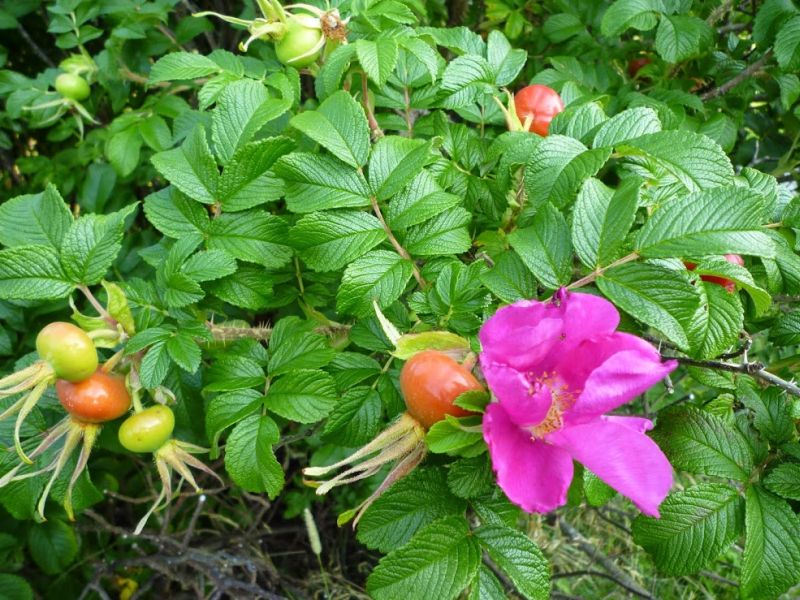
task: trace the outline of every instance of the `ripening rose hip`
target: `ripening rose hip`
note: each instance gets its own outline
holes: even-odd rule
[[[147,408],[136,414],[130,416],[121,425],[118,434],[118,438],[122,446],[131,452],[144,453],[156,451],[169,440],[173,432],[175,424],[174,412],[169,407],[162,405],[156,405]]]
[[[64,408],[74,417],[80,421],[87,423],[100,423],[113,420],[122,416],[130,409],[131,399],[123,377],[106,373],[102,370],[98,370],[85,381],[74,383],[61,379],[56,382],[56,390],[58,398]]]
[[[555,116],[564,110],[564,103],[556,91],[546,86],[538,84],[533,84],[522,89],[514,95],[515,110],[519,120],[524,126],[526,119],[530,118],[530,124],[527,130],[532,131],[542,136],[547,136],[550,123]]]
[[[454,400],[464,392],[476,390],[483,391],[483,387],[469,370],[447,355],[433,350],[427,350],[416,354],[409,359],[402,368],[400,376],[400,388],[409,414],[427,429],[436,423],[444,419],[446,414],[456,417],[469,416],[471,413],[453,404]]]
[[[71,73],[63,73],[56,78],[55,85],[56,91],[64,97],[71,100],[80,101],[85,100],[91,94],[90,87],[87,81],[78,75]]]
[[[275,43],[275,49],[278,60],[283,64],[299,68],[305,67],[315,62],[321,53],[323,47],[320,43],[323,36],[321,28],[312,26],[317,20],[307,15],[294,15],[288,20],[286,32],[282,38]]]
[[[42,359],[49,363],[58,378],[72,382],[77,382],[88,378],[94,373],[98,366],[98,358],[94,342],[82,329],[70,323],[64,322],[53,322],[44,327],[39,333],[36,340],[37,351]]]

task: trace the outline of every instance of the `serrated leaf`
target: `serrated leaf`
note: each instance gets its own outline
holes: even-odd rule
[[[363,176],[337,159],[326,155],[303,153],[292,153],[281,158],[275,165],[276,174],[286,181],[286,198],[287,206],[292,212],[305,213],[336,208],[356,208],[370,205],[370,191],[367,183]]]
[[[222,214],[211,222],[208,229],[208,248],[222,250],[242,261],[256,263],[269,268],[278,268],[284,265],[291,259],[292,251],[285,243],[288,236],[288,226],[283,218],[260,211],[250,211],[230,214]]]
[[[210,220],[206,211],[201,205],[187,197],[175,188],[169,187],[147,196],[144,202],[144,211],[148,221],[166,236],[177,239],[192,237],[199,239],[208,226]]]
[[[661,132],[661,123],[656,112],[650,107],[636,107],[627,109],[612,117],[602,125],[595,136],[593,143],[593,147],[613,147],[627,140],[636,138],[646,134]]]
[[[73,221],[67,205],[63,200],[57,190],[52,184],[48,184],[44,191],[38,194],[18,196],[4,202],[0,207],[0,221],[3,225],[0,229],[0,244],[10,247],[25,245],[49,245],[56,249],[60,249],[62,240]]]
[[[215,281],[209,288],[212,294],[229,304],[253,311],[257,311],[266,307],[274,298],[272,290],[273,282],[267,271],[254,265],[241,265],[234,274]]]
[[[200,282],[212,281],[218,279],[228,276],[236,271],[236,260],[229,254],[221,250],[208,250],[198,252],[189,257],[182,267],[182,273],[195,281]]]
[[[141,362],[139,373],[142,385],[146,388],[152,389],[160,385],[164,380],[167,374],[171,364],[170,356],[165,341],[159,341],[149,347]]]
[[[212,458],[216,458],[219,437],[225,429],[237,423],[250,414],[256,411],[263,403],[263,396],[257,390],[245,389],[218,395],[213,398],[208,405],[205,416],[206,433],[212,445]]]
[[[341,269],[385,240],[386,234],[383,227],[376,217],[368,213],[351,211],[311,213],[300,219],[290,233],[290,240],[302,260],[311,268],[318,271],[333,271]]]
[[[265,378],[261,365],[253,359],[243,356],[221,356],[214,361],[205,373],[206,391],[217,392],[233,391],[260,386],[264,384]]]
[[[290,124],[321,145],[342,161],[356,168],[364,166],[368,157],[370,146],[370,135],[368,123],[362,107],[350,94],[344,91],[334,93],[324,100],[317,110],[304,112],[293,117]]]
[[[272,137],[248,143],[240,147],[227,163],[219,181],[218,195],[223,211],[230,212],[242,211],[281,198],[284,193],[284,184],[270,170],[278,158],[291,150],[295,144],[287,137]]]
[[[34,600],[34,594],[30,584],[23,578],[16,575],[0,573],[0,587],[6,596],[7,600]]]
[[[493,294],[503,301],[509,303],[533,297],[536,292],[536,281],[534,276],[516,252],[504,252],[492,268],[481,275],[481,281]]]
[[[765,439],[777,445],[789,441],[793,438],[795,430],[789,404],[786,400],[785,393],[774,387],[762,390],[751,380],[742,378],[737,387],[737,396],[744,405],[754,412],[754,424]]]
[[[785,71],[796,71],[800,66],[800,14],[797,14],[781,26],[776,36],[774,48],[776,58],[781,68]]]
[[[777,495],[790,500],[800,501],[800,464],[796,463],[784,463],[779,465],[769,472],[763,481],[764,486],[770,491]]]
[[[659,330],[678,346],[687,350],[689,343],[686,331],[699,305],[699,293],[682,272],[673,271],[657,265],[641,263],[630,263],[610,269],[597,279],[597,284],[603,294],[617,306],[638,320]]]
[[[491,558],[506,574],[523,596],[530,600],[547,600],[550,596],[550,567],[547,560],[538,547],[529,537],[516,529],[500,525],[484,525],[475,531],[475,536]]]
[[[487,60],[492,69],[494,76],[494,82],[498,87],[508,85],[514,81],[524,65],[527,59],[527,51],[520,49],[514,49],[500,30],[493,30],[489,32],[487,43]]]
[[[327,416],[336,405],[337,397],[336,389],[333,378],[322,370],[296,369],[272,382],[266,396],[265,405],[271,411],[287,419],[301,423],[314,423]]]
[[[124,229],[126,219],[136,211],[138,204],[132,204],[116,212],[105,215],[86,215],[73,222],[70,228],[65,234],[61,247],[61,262],[68,277],[77,284],[92,285],[100,282],[114,262],[121,248]]]
[[[534,276],[547,288],[555,289],[569,282],[571,274],[572,251],[568,226],[561,212],[548,203],[543,205],[535,215],[531,227],[515,230],[508,238],[511,245]]]
[[[488,454],[485,453],[475,457],[463,458],[451,464],[447,477],[448,486],[452,493],[461,498],[469,499],[489,491],[494,483],[495,479],[488,458]]]
[[[74,287],[62,267],[55,249],[51,246],[38,245],[21,246],[0,250],[0,298],[5,299],[30,300],[40,300],[62,298],[70,294]]]
[[[705,567],[725,550],[741,533],[744,526],[744,502],[737,490],[726,485],[707,483],[702,483],[685,490],[670,494],[660,506],[660,519],[638,516],[632,523],[634,541],[645,548],[653,558],[659,570],[668,575],[684,575],[696,573]]]
[[[728,186],[735,175],[730,160],[718,144],[706,136],[686,131],[662,131],[641,136],[616,145],[616,149],[622,156],[641,157],[651,160],[668,174],[671,179],[685,187],[688,192]]]
[[[766,234],[758,229],[766,219],[760,197],[747,188],[730,187],[695,192],[669,201],[653,213],[642,228],[637,239],[638,253],[648,257],[680,257],[684,256],[735,253],[771,257],[775,256],[774,244]]]
[[[314,369],[326,366],[336,354],[323,336],[312,333],[297,332],[291,335],[284,341],[273,344],[268,367],[269,373],[273,376],[291,372],[298,369]],[[275,342],[275,336],[273,331],[273,342]]]
[[[203,125],[197,125],[179,148],[155,154],[151,157],[151,161],[157,170],[173,185],[188,196],[193,199],[206,204],[214,204],[217,200],[216,194],[219,180],[219,173],[216,162],[207,143],[205,131]]]
[[[324,434],[325,439],[333,441],[347,447],[357,447],[370,441],[378,432],[382,408],[381,398],[376,390],[366,387],[356,387],[347,390],[330,413],[325,423]]]
[[[67,523],[57,519],[34,525],[28,532],[28,546],[31,556],[42,571],[50,575],[56,575],[62,572],[76,559],[79,547],[77,538],[73,529]]]
[[[398,54],[397,42],[393,38],[383,37],[375,40],[360,39],[355,42],[356,53],[360,64],[370,79],[379,86],[383,86],[393,71],[397,62]]]
[[[722,419],[711,414],[691,407],[684,407],[663,412],[659,417],[658,425],[651,435],[668,457],[675,468],[695,473],[729,478],[741,481],[748,481],[754,467],[754,458],[749,444],[739,430]]]
[[[231,432],[227,439],[225,457],[225,467],[232,480],[240,487],[247,491],[258,493],[266,493],[271,498],[275,498],[283,487],[284,483],[283,471],[273,452],[272,447],[280,438],[278,427],[271,418],[265,415],[254,414],[239,422]]]
[[[382,250],[375,250],[351,263],[345,270],[337,295],[337,308],[338,312],[353,314],[364,317],[372,313],[372,300],[377,300],[380,308],[386,308],[400,297],[413,272],[411,263],[393,252]]]
[[[701,296],[701,301],[698,309],[687,331],[690,342],[692,355],[701,358],[711,358],[716,357],[735,344],[743,327],[744,315],[742,304],[737,295],[714,283],[698,281],[696,285]]]
[[[208,57],[197,54],[185,52],[174,52],[166,55],[159,59],[150,71],[149,83],[158,83],[164,81],[183,80],[204,77],[220,70],[219,66]]]
[[[201,349],[191,334],[178,330],[175,335],[169,338],[166,342],[166,346],[170,357],[178,366],[189,373],[195,373],[199,367],[202,355]]]
[[[698,17],[687,15],[661,16],[655,39],[655,49],[664,60],[670,63],[678,63],[703,53],[713,44],[714,32],[710,25]]]
[[[433,141],[423,142],[395,136],[388,136],[380,139],[373,148],[370,156],[369,167],[369,183],[378,200],[385,200],[399,192],[420,173],[424,166],[434,161],[434,156],[432,152]]]
[[[741,597],[763,600],[776,598],[800,580],[800,518],[785,501],[777,498],[757,485],[752,485],[746,491],[746,537],[742,568],[741,585]]]
[[[470,585],[470,593],[466,600],[507,600],[507,595],[503,586],[490,569],[482,563]]]
[[[442,600],[453,600],[465,589],[476,573],[480,564],[480,550],[464,518],[459,516],[451,516],[436,521],[417,533],[407,545],[392,552],[383,558],[367,580],[367,591],[377,600],[395,600],[400,597],[409,600],[428,600],[433,597]]]
[[[457,195],[445,192],[428,170],[423,170],[399,193],[392,198],[385,212],[386,221],[392,228],[402,230],[414,225],[418,225],[443,212],[460,204],[461,200]]]
[[[471,248],[472,241],[467,227],[473,218],[465,208],[455,207],[441,213],[424,223],[413,227],[409,229],[403,239],[405,247],[414,256],[435,256],[465,253]]]
[[[601,25],[602,35],[608,38],[616,37],[627,29],[632,28],[642,31],[647,31],[655,27],[658,21],[657,13],[666,12],[661,0],[616,0],[605,12],[602,18]]]
[[[578,195],[573,213],[572,241],[577,254],[585,266],[593,269],[610,264],[619,257],[619,251],[634,220],[638,203],[638,192],[640,181],[633,179],[624,180],[617,190],[613,190],[597,179],[589,178],[583,185]]]
[[[317,97],[321,100],[323,100],[336,91],[340,89],[340,83],[352,60],[356,52],[356,48],[355,44],[346,44],[338,47],[330,54],[326,57],[325,61],[315,79],[315,89]]]
[[[212,114],[212,137],[216,153],[223,164],[227,163],[239,149],[249,142],[258,131],[268,122],[280,116],[290,108],[291,104],[288,100],[270,98],[266,88],[260,81],[242,79],[227,85],[217,100],[217,105]]]
[[[358,526],[358,539],[367,546],[379,550],[384,553],[402,546],[420,529],[442,517],[463,513],[466,503],[452,495],[448,489],[443,470],[424,468],[416,470],[393,485],[366,510]]]
[[[588,102],[576,106],[572,105],[556,115],[551,122],[548,129],[548,135],[564,135],[578,140],[587,144],[600,125],[608,119],[601,105],[596,102]]]
[[[458,419],[448,415],[444,419],[431,426],[425,437],[425,441],[431,453],[470,457],[483,453],[486,449],[482,434],[476,427],[481,421],[476,417],[465,417]]]
[[[729,262],[719,257],[705,257],[695,268],[693,272],[700,275],[713,275],[729,279],[745,290],[750,296],[755,307],[757,315],[762,315],[768,310],[771,304],[771,297],[766,291],[757,285],[749,271],[743,267]]]

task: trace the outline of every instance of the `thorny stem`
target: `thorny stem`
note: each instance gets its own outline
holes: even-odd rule
[[[734,77],[718,87],[707,92],[701,96],[701,100],[705,102],[723,95],[736,87],[741,83],[763,68],[772,55],[772,50],[770,47],[761,58],[747,67]]]
[[[88,286],[80,285],[76,288],[83,293],[83,294],[98,313],[112,328],[116,328],[118,324],[117,320],[112,317],[92,293]]]
[[[404,259],[410,262],[412,266],[413,274],[420,287],[424,289],[428,285],[426,280],[423,277],[419,269],[413,259],[405,248],[397,240],[384,218],[378,202],[376,196],[370,196],[373,212],[381,224],[390,242],[400,256]]]
[[[608,270],[626,263],[637,260],[639,257],[638,253],[633,252],[604,267],[597,268],[595,271],[576,281],[567,286],[567,289],[576,289],[594,281]]]
[[[662,358],[676,360],[680,363],[690,366],[737,373],[743,373],[776,386],[795,396],[800,397],[800,387],[793,383],[785,380],[767,371],[762,363],[758,362],[745,362],[737,364],[733,364],[715,360],[697,360],[686,357],[664,356],[662,354]]]

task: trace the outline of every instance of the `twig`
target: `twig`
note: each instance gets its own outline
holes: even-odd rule
[[[751,64],[734,77],[720,86],[705,93],[701,96],[701,100],[705,102],[723,95],[736,87],[749,77],[764,67],[772,55],[772,49],[768,49],[761,58]]]
[[[197,500],[197,504],[191,518],[188,526],[185,532],[181,546],[184,551],[188,546],[194,533],[197,521],[201,513],[207,498],[206,494],[200,494]]]
[[[116,328],[118,321],[112,317],[97,299],[86,285],[80,285],[76,288],[83,293],[83,294],[98,313],[111,327]]]
[[[400,256],[404,259],[410,262],[412,266],[413,274],[418,283],[421,288],[427,287],[427,283],[413,259],[405,248],[399,242],[394,235],[384,218],[376,197],[371,195],[371,201],[373,212],[381,224],[390,242]]]
[[[638,585],[621,569],[617,566],[615,562],[596,548],[587,540],[583,537],[581,533],[565,521],[563,517],[558,517],[557,522],[562,532],[585,553],[592,559],[597,561],[608,573],[613,580],[619,585],[630,592],[640,597],[650,600],[654,600],[654,598],[649,592]]]
[[[35,41],[20,22],[17,22],[17,29],[22,37],[40,59],[49,67],[54,68],[56,65]]]
[[[362,102],[364,106],[369,125],[373,138],[379,138],[384,136],[383,131],[378,124],[373,111],[369,104],[369,100],[368,91],[369,93],[367,75],[363,70],[361,74],[362,88],[362,95],[363,97]]]
[[[714,360],[697,360],[686,357],[666,356],[662,355],[662,358],[676,360],[680,363],[690,366],[730,372],[746,374],[776,386],[795,396],[800,397],[800,387],[793,383],[785,380],[769,372],[761,362],[746,362],[735,364]]]
[[[706,21],[710,26],[714,26],[732,7],[733,3],[733,0],[725,0],[725,2],[713,10],[709,15]]]

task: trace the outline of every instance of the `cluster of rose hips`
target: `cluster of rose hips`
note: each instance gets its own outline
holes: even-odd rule
[[[52,487],[61,474],[70,457],[80,444],[81,450],[68,484],[63,504],[69,519],[73,518],[72,491],[88,460],[103,424],[123,417],[133,408],[134,412],[120,426],[118,435],[121,445],[130,452],[153,453],[162,484],[162,490],[153,506],[139,524],[137,532],[141,530],[149,516],[162,504],[172,500],[171,471],[175,470],[199,492],[189,467],[195,467],[216,476],[212,470],[190,454],[206,450],[172,438],[175,422],[174,414],[168,406],[158,404],[145,408],[141,404],[141,390],[134,370],[130,368],[127,378],[113,370],[121,366],[123,351],[119,351],[101,366],[94,338],[108,334],[106,330],[87,332],[71,323],[54,322],[42,329],[36,338],[36,348],[40,358],[30,366],[0,380],[0,399],[21,394],[20,398],[0,415],[0,420],[16,414],[13,443],[21,461],[0,479],[0,487],[15,481],[50,473],[50,477],[39,499],[37,513],[42,520],[46,502]],[[29,454],[25,452],[20,436],[21,426],[48,388],[53,383],[59,400],[67,415],[63,420],[45,432],[39,444]],[[51,462],[38,469],[32,468],[33,462],[63,439],[62,446]]]

